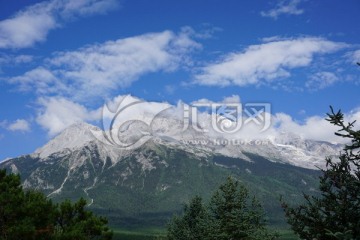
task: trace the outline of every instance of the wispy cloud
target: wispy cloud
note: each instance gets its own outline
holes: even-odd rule
[[[298,7],[298,5],[303,1],[301,0],[281,0],[277,3],[276,7],[267,11],[263,11],[259,14],[264,17],[270,17],[274,19],[277,19],[280,15],[284,14],[289,15],[299,15],[304,13],[304,10]]]
[[[343,48],[347,45],[343,43],[333,42],[322,38],[308,37],[302,37],[304,38],[288,39],[283,40],[279,39],[261,44],[250,46],[241,52],[230,53],[215,63],[211,63],[200,69],[199,73],[194,76],[194,82],[201,85],[220,86],[224,86],[235,85],[240,86],[265,84],[280,79],[286,78],[291,75],[290,70],[295,68],[304,67],[310,65],[313,59],[316,54],[322,54],[331,53]]]
[[[118,8],[119,6],[119,1],[117,0],[79,0],[75,1],[69,0],[54,0],[57,5],[57,9],[59,9],[59,13],[61,17],[65,19],[73,17],[81,17],[99,14],[104,14],[108,12]]]
[[[77,1],[65,0],[51,0],[49,1],[45,1],[28,7],[18,12],[13,16],[7,19],[0,21],[0,48],[25,48],[33,46],[36,43],[45,41],[49,31],[58,27],[67,20],[94,14],[102,14],[114,9],[118,6],[117,0],[81,0]]]
[[[230,95],[232,96],[227,96],[223,97],[223,99],[219,102],[224,103],[241,103],[240,96],[238,95]],[[215,103],[214,101],[204,98],[191,102],[193,103],[190,104],[211,104]]]
[[[18,85],[17,90],[26,92],[27,91],[33,91],[36,93],[41,95],[46,94],[52,94],[67,90],[67,86],[63,83],[50,71],[43,67],[39,67],[29,71],[22,75],[8,79],[9,83]]]
[[[305,83],[305,86],[310,90],[314,91],[326,88],[333,85],[337,82],[340,81],[339,77],[335,74],[331,72],[318,72],[311,76],[309,80]]]
[[[3,128],[7,130],[12,131],[28,132],[32,129],[30,129],[30,125],[29,121],[28,121],[24,119],[18,119],[12,122],[8,121],[9,120],[4,120],[0,121],[0,128]]]
[[[192,63],[188,55],[192,50],[201,47],[198,43],[192,40],[190,36],[185,32],[181,32],[177,34],[170,31],[165,31],[158,33],[151,33],[129,38],[92,45],[73,51],[61,52],[57,53],[54,57],[46,61],[45,65],[32,70],[22,75],[8,79],[9,82],[17,84],[21,90],[33,90],[41,94],[51,94],[55,92],[64,96],[72,96],[78,100],[83,100],[89,97],[107,97],[111,91],[126,87],[143,75],[147,73],[162,71],[173,71],[180,67]]]
[[[352,62],[356,62],[359,63],[360,61],[360,50],[357,50],[347,55],[350,57],[350,61]]]
[[[16,55],[18,56],[11,54],[1,54],[0,52],[0,73],[2,72],[2,68],[5,67],[17,66],[17,65],[31,62],[34,59],[33,56],[29,55]]]
[[[20,55],[14,56],[16,55],[11,55],[1,54],[0,52],[0,63],[1,65],[5,65],[25,63],[31,62],[33,59],[34,58],[30,55]]]
[[[30,126],[29,122],[23,119],[17,119],[17,120],[9,124],[7,127],[8,130],[12,131],[29,132],[30,130]]]

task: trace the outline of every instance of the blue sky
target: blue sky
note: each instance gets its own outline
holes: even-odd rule
[[[170,1],[160,0],[149,1],[143,0],[86,0],[10,1],[0,0],[0,159],[33,152],[66,127],[77,121],[98,122],[96,113],[103,104],[121,95],[130,94],[145,100],[176,104],[179,100],[188,103],[201,99],[220,101],[229,96],[238,96],[242,102],[262,102],[271,103],[273,115],[278,117],[283,125],[304,132],[310,132],[319,127],[329,105],[340,108],[351,118],[357,119],[360,115],[359,78],[360,68],[355,65],[360,59],[360,14],[360,2],[356,0],[339,1],[281,0],[276,1],[252,0],[197,0]],[[327,140],[325,135],[318,139]]]

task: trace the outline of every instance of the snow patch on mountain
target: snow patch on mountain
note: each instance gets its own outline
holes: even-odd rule
[[[200,158],[206,158],[214,154],[217,154],[249,161],[251,159],[245,154],[250,153],[258,155],[275,162],[280,162],[290,164],[301,167],[314,169],[325,166],[325,157],[336,156],[343,147],[340,145],[336,145],[326,142],[307,140],[298,135],[290,133],[282,133],[275,137],[273,136],[256,141],[246,141],[232,142],[231,139],[221,138],[213,138],[214,135],[203,132],[198,132],[190,128],[185,131],[180,131],[182,124],[179,120],[162,117],[153,122],[150,141],[156,144],[183,150]],[[77,123],[66,129],[44,146],[35,151],[33,155],[39,157],[41,161],[47,161],[50,156],[59,156],[69,154],[75,154],[69,162],[69,168],[73,169],[81,166],[92,157],[91,154],[98,153],[104,168],[108,158],[113,166],[126,156],[130,156],[136,149],[124,149],[104,139],[99,141],[99,136],[105,136],[105,133],[98,127],[85,123]],[[143,171],[150,171],[155,168],[154,161],[151,157],[145,156],[138,153],[136,159],[142,166]],[[138,121],[128,126],[126,134],[130,136],[135,131],[139,130]]]
[[[96,139],[90,130],[97,131],[101,131],[101,129],[89,124],[84,122],[80,122],[72,125],[66,129],[53,139],[51,140],[45,145],[34,152],[34,155],[38,155],[42,159],[48,158],[51,154],[61,152],[66,149],[72,150],[81,148],[85,146],[90,142],[94,141]]]

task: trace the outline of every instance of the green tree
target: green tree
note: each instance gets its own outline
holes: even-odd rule
[[[212,234],[212,239],[221,239],[225,240],[236,239],[277,239],[277,233],[271,233],[266,227],[265,214],[261,205],[255,197],[251,197],[247,188],[238,181],[229,176],[223,186],[222,184],[212,197],[209,205]]]
[[[105,239],[103,240],[112,239],[113,234],[106,225],[108,220],[106,218],[94,216],[92,212],[85,209],[86,203],[85,199],[81,198],[79,201],[73,204],[68,200],[66,200],[58,205],[55,212],[55,230],[54,237],[55,239],[68,240],[76,239],[78,240]]]
[[[332,108],[327,119],[330,123],[340,128],[335,134],[341,137],[351,140],[351,143],[345,146],[344,150],[340,155],[336,162],[331,158],[326,158],[326,168],[321,170],[320,183],[319,189],[322,195],[318,196],[311,196],[304,194],[305,203],[296,207],[291,207],[283,201],[283,206],[288,222],[292,227],[293,231],[303,239],[331,240],[340,239],[359,239],[360,233],[360,157],[359,153],[360,143],[360,131],[354,130],[354,122],[349,123],[345,123],[344,116],[339,110],[336,114]]]
[[[201,197],[197,196],[191,200],[190,203],[184,206],[184,212],[182,216],[175,216],[169,224],[168,227],[168,233],[167,235],[169,240],[191,240],[204,239],[204,237],[207,233],[206,228],[206,224],[208,220],[208,216],[207,211],[204,206]]]
[[[190,204],[185,206],[183,215],[174,217],[168,227],[168,232],[167,236],[169,240],[185,240],[193,239],[216,240],[221,240],[244,239],[248,240],[265,239],[277,239],[277,234],[267,230],[264,212],[259,202],[254,197],[250,197],[248,190],[238,181],[229,177],[225,183],[214,193],[208,205],[204,206],[200,197],[196,197],[190,201]]]
[[[34,190],[24,190],[21,185],[20,176],[13,174],[7,174],[5,170],[0,170],[0,240],[16,240],[20,239],[24,240],[61,239],[75,239],[79,240],[86,239],[102,239],[106,240],[112,238],[112,233],[106,225],[107,221],[105,218],[96,216],[91,212],[85,209],[86,202],[83,198],[73,204],[68,200],[56,205],[42,193]]]
[[[36,191],[32,190],[24,191],[24,197],[25,195],[24,201],[21,205],[22,213],[22,220],[31,224],[35,230],[34,234],[35,238],[30,237],[33,239],[50,239],[52,235],[54,228],[54,216],[55,207],[50,199],[47,199],[43,193]],[[22,236],[16,239],[24,239]]]
[[[52,228],[52,220],[53,206],[51,200],[46,199],[43,194],[33,191],[24,192],[21,186],[20,175],[11,174],[7,175],[5,170],[0,170],[0,239],[48,239]]]

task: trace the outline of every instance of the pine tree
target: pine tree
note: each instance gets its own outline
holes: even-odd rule
[[[219,188],[214,194],[211,199],[209,207],[210,211],[210,218],[212,221],[212,239],[221,239],[225,240],[236,239],[277,239],[277,233],[271,233],[266,227],[265,214],[261,205],[255,197],[251,197],[246,187],[236,180],[231,177],[228,177],[226,182],[222,185]]]
[[[326,169],[321,170],[323,175],[320,178],[320,196],[311,196],[304,194],[305,203],[296,207],[291,207],[283,201],[283,206],[288,222],[294,231],[303,239],[331,240],[340,239],[359,239],[360,233],[360,154],[359,150],[360,146],[360,131],[353,130],[355,122],[345,123],[343,114],[339,110],[336,114],[331,107],[331,113],[328,114],[328,121],[334,125],[340,127],[339,131],[334,134],[351,140],[350,144],[345,146],[344,150],[340,155],[338,160],[336,161],[331,158],[326,158]]]
[[[207,211],[204,206],[201,197],[197,196],[191,200],[190,203],[184,206],[184,212],[182,216],[175,216],[169,224],[167,229],[168,233],[167,236],[169,240],[191,240],[204,239],[207,234],[206,228],[208,227],[206,225],[208,220],[208,216]]]
[[[277,234],[271,232],[266,229],[266,224],[264,212],[260,204],[255,198],[251,198],[246,188],[233,178],[229,177],[225,183],[218,188],[213,195],[208,206],[204,206],[200,197],[196,197],[190,201],[190,204],[185,206],[183,215],[174,217],[168,227],[167,239],[172,240],[189,240],[193,239],[212,240],[230,240],[237,239],[258,240],[276,239]]]

